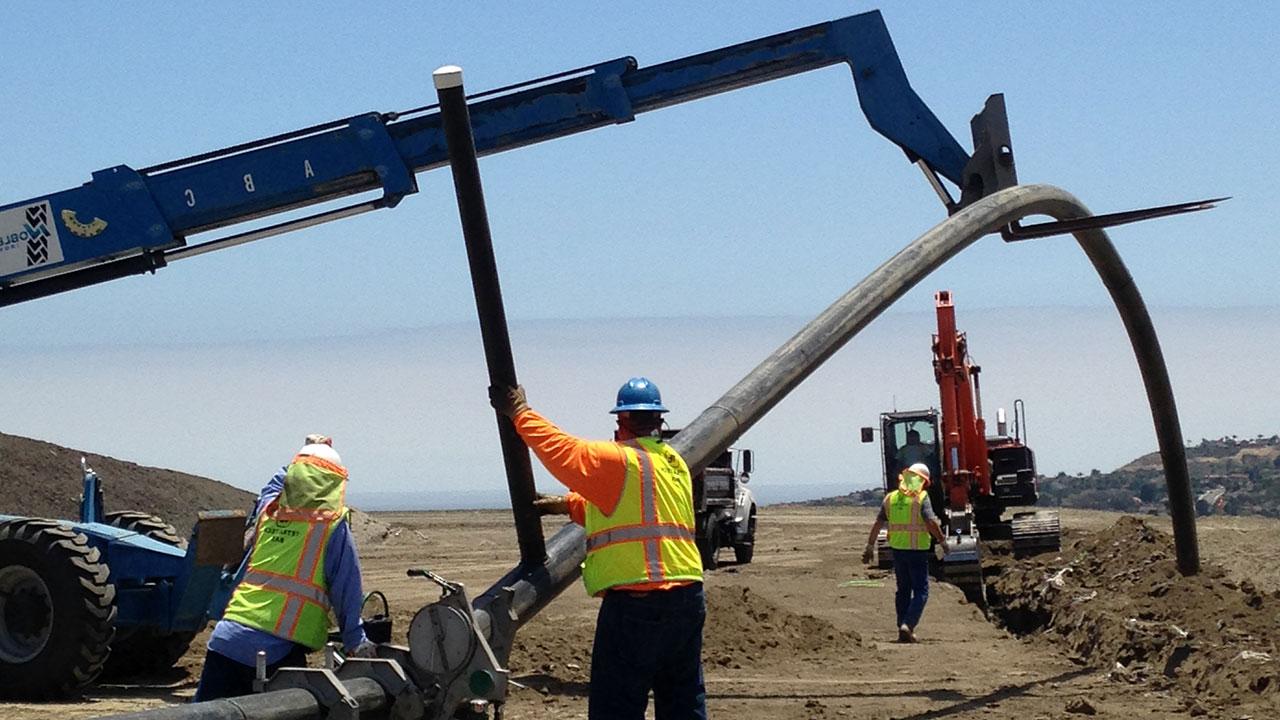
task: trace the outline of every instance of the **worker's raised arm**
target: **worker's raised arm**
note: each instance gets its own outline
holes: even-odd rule
[[[594,441],[581,439],[564,432],[537,412],[525,407],[512,418],[518,434],[555,478],[607,514],[611,514],[620,496],[626,473],[627,461],[621,447],[611,441]]]

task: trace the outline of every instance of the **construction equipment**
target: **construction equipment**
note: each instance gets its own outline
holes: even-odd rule
[[[104,512],[104,496],[98,475],[82,459],[83,489],[78,522],[0,515],[0,697],[47,698],[68,694],[103,673],[118,678],[172,667],[211,617],[219,616],[231,590],[231,571],[243,555],[244,512],[202,512],[189,541],[178,536],[174,528],[155,516],[136,511]]]
[[[747,485],[754,468],[754,455],[751,449],[728,448],[708,463],[705,469],[693,476],[693,503],[695,515],[695,536],[704,569],[716,569],[719,563],[718,554],[722,548],[733,548],[736,563],[749,564],[753,558],[758,511],[754,495]],[[664,429],[661,435],[668,440],[679,433],[679,429]]]
[[[414,173],[449,163],[453,168],[492,381],[514,381],[488,239],[474,157],[633,119],[639,113],[838,63],[849,65],[863,110],[873,127],[901,147],[938,193],[952,219],[876,271],[874,298],[858,285],[671,440],[695,474],[700,471],[829,356],[920,277],[978,237],[1001,230],[1025,233],[1073,232],[1092,241],[1095,262],[1103,275],[1124,270],[1106,243],[1091,236],[1108,223],[1106,216],[1092,216],[1068,195],[1047,187],[1018,188],[1002,97],[993,95],[972,124],[976,150],[971,158],[911,90],[879,14],[873,11],[645,68],[626,57],[475,96],[468,107],[456,68],[436,75],[441,112],[429,106],[398,113],[369,113],[139,170],[120,165],[97,172],[84,186],[0,207],[0,305],[16,303],[129,275],[155,271],[171,261],[396,204],[417,189]],[[419,611],[408,630],[408,646],[381,645],[377,660],[352,659],[334,671],[291,668],[261,682],[261,698],[159,711],[165,717],[196,717],[220,710],[241,718],[352,716],[359,713],[438,718],[480,714],[505,700],[508,657],[515,631],[575,580],[585,551],[581,528],[569,525],[544,542],[532,503],[533,481],[503,440],[522,562],[472,602],[462,587],[430,573],[421,573],[441,587],[441,599]],[[264,227],[234,232],[241,222],[377,189],[379,198]],[[1139,301],[1117,295],[1117,304],[1139,329],[1150,326]],[[1016,223],[1037,212],[1061,219],[1026,228]],[[189,246],[189,237],[217,229],[232,233]],[[1207,203],[1190,203],[1158,214],[1202,209]],[[1157,409],[1152,412],[1169,428],[1167,421],[1171,402]],[[960,197],[954,201],[941,179],[955,183]],[[1156,214],[1140,211],[1124,216],[1125,222]]]
[[[1015,557],[1057,551],[1060,547],[1060,523],[1057,511],[1022,512],[1004,520],[1008,508],[1035,505],[1038,498],[1034,453],[1026,444],[1026,418],[1023,400],[1015,400],[1011,436],[1003,407],[997,413],[997,434],[988,437],[982,410],[980,386],[981,367],[971,360],[966,333],[957,331],[952,293],[943,289],[935,294],[937,329],[932,341],[934,375],[939,388],[941,412],[936,409],[883,413],[880,420],[885,493],[897,488],[898,473],[913,463],[924,462],[939,481],[930,487],[930,500],[950,540],[940,568],[945,579],[961,587],[974,602],[985,603],[979,539],[1010,539]],[[876,543],[881,566],[888,566],[891,553],[884,536]],[[863,428],[863,442],[873,440],[872,428]]]

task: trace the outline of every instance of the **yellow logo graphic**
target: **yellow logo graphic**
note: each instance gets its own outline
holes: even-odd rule
[[[84,238],[90,238],[99,234],[108,226],[107,222],[95,216],[89,223],[84,223],[79,220],[75,211],[68,209],[63,209],[60,214],[62,220],[70,232],[75,235]]]

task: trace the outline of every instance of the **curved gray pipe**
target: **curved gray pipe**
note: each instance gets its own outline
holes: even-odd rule
[[[1010,187],[976,202],[930,230],[888,260],[796,334],[670,441],[692,468],[700,468],[725,449],[857,333],[933,270],[981,237],[1028,215],[1048,215],[1060,220],[1089,216],[1088,210],[1070,194],[1048,184]],[[1198,573],[1199,564],[1194,514],[1184,448],[1176,406],[1159,342],[1142,298],[1124,264],[1103,230],[1086,230],[1074,235],[1109,291],[1129,335],[1146,389],[1167,481],[1179,569],[1185,575]]]
[[[1027,185],[1006,189],[980,200],[935,226],[877,268],[772,354],[671,440],[695,474],[736,440],[824,362],[893,303],[935,269],[980,238],[1029,215],[1048,215],[1060,220],[1085,217],[1091,214],[1073,195],[1051,185]],[[1124,264],[1103,230],[1086,230],[1074,235],[1108,290],[1126,327],[1146,389],[1168,486],[1179,570],[1186,575],[1198,573],[1199,565],[1194,512],[1184,448],[1176,406],[1159,342],[1142,298]],[[517,566],[474,603],[481,615],[504,587],[514,590],[511,614],[517,629],[575,580],[585,555],[584,534],[580,527],[571,524],[558,531],[549,544],[547,564],[534,567]]]

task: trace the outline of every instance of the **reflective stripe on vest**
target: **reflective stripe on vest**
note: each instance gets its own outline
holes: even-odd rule
[[[586,522],[588,554],[582,575],[589,594],[594,595],[610,587],[650,582],[701,580],[701,562],[694,539],[691,478],[683,461],[675,451],[657,439],[646,438],[621,443],[627,467],[621,496],[611,515],[606,515],[593,505],[588,503]]]
[[[907,493],[897,489],[885,497],[886,514],[888,518],[888,532],[890,548],[908,550],[929,550],[930,535],[923,517],[922,502],[928,496],[924,493]]]

